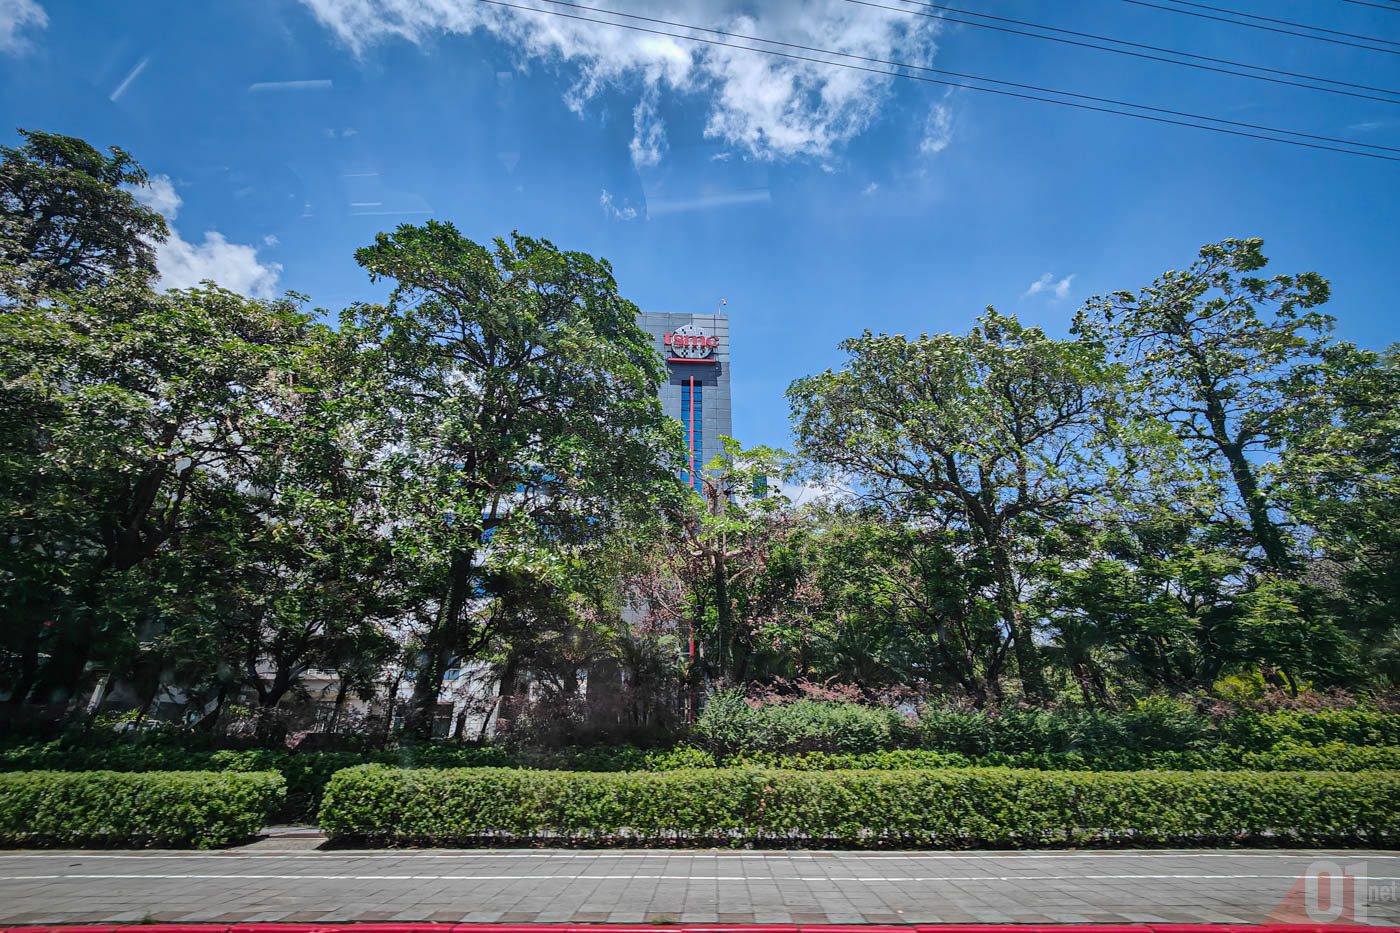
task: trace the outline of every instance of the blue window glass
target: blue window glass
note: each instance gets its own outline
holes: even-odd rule
[[[698,491],[702,489],[701,471],[704,462],[703,405],[703,385],[686,383],[681,386],[681,417],[686,434],[687,449],[694,452],[688,471],[692,487]]]

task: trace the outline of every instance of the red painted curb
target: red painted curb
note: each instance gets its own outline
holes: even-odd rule
[[[908,923],[904,925],[861,925],[857,923],[89,923],[65,923],[61,926],[0,926],[0,933],[1376,933],[1381,932],[1400,933],[1400,926],[1367,926],[1356,923]]]

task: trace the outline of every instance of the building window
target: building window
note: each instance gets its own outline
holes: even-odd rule
[[[693,377],[681,385],[681,418],[686,434],[687,447],[690,459],[688,472],[690,485],[699,492],[703,490],[701,475],[704,464],[703,407],[703,384],[695,381]]]

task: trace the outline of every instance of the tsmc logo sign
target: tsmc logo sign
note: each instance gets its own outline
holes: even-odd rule
[[[680,358],[692,359],[709,357],[719,345],[719,338],[706,334],[702,328],[694,325],[684,325],[675,331],[663,334],[663,344],[670,348],[673,355]]]

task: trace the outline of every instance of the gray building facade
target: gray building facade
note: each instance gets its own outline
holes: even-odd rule
[[[666,363],[668,378],[659,391],[664,412],[679,420],[683,427],[690,459],[686,478],[697,491],[701,486],[700,474],[708,463],[723,452],[721,436],[733,436],[731,409],[729,323],[726,315],[653,312],[642,312],[638,322],[652,338],[654,348]]]

